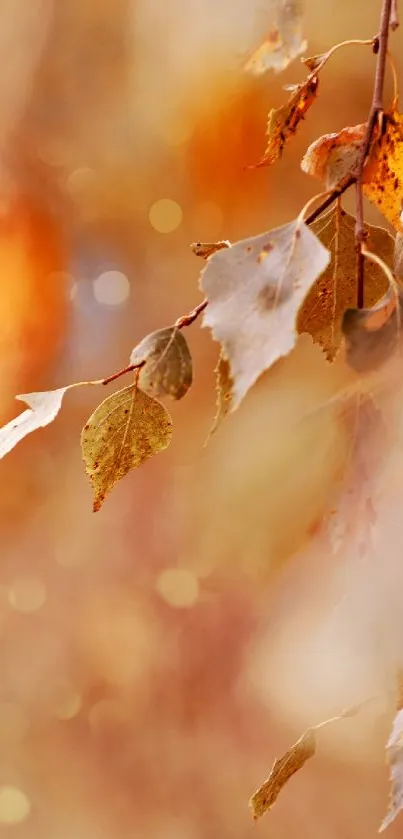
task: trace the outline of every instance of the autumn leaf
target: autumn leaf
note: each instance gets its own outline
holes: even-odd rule
[[[306,730],[299,740],[279,759],[275,760],[269,776],[251,798],[249,803],[255,820],[271,809],[283,788],[292,776],[301,769],[304,765],[316,752],[317,738],[316,732],[325,727],[344,719],[356,716],[373,699],[371,698],[345,709],[341,714],[324,721]]]
[[[309,76],[305,82],[299,85],[293,86],[291,95],[287,103],[278,109],[270,109],[266,133],[268,137],[267,147],[261,160],[249,168],[255,168],[271,164],[281,157],[285,145],[295,133],[301,121],[315,100],[317,94],[318,80],[316,76]]]
[[[301,162],[301,167],[304,172],[319,179],[324,185],[326,190],[330,190],[339,186],[345,178],[353,174],[356,170],[366,129],[366,123],[352,127],[347,127],[336,133],[327,134],[319,138],[309,146]]]
[[[395,111],[383,114],[383,124],[381,132],[376,126],[374,139],[372,143],[369,156],[364,168],[362,180],[364,194],[397,230],[401,229],[401,204],[403,185],[403,116]],[[344,179],[355,175],[367,126],[363,124],[345,128],[339,132],[321,137],[310,146],[305,154],[301,164],[303,171],[321,180],[329,190],[341,185]]]
[[[388,811],[378,831],[382,832],[393,823],[396,817],[403,808],[403,709],[399,709],[394,719],[392,731],[386,746],[387,755],[390,771],[391,790]]]
[[[230,364],[221,350],[217,365],[215,369],[216,377],[216,390],[217,394],[216,405],[216,415],[206,443],[208,442],[228,413],[231,407],[233,382],[231,377]]]
[[[403,115],[396,112],[389,114],[384,114],[383,121],[383,130],[372,146],[370,156],[363,173],[364,193],[369,200],[374,204],[391,224],[398,230],[403,227],[400,219],[402,208],[401,203],[403,191]]]
[[[165,449],[170,443],[172,431],[172,423],[169,413],[162,404],[133,384],[107,397],[93,413],[82,430],[81,443],[83,459],[92,484],[94,499],[93,508],[94,512],[99,510],[106,496],[117,482],[123,478],[130,470],[139,466],[153,455]]]
[[[245,71],[258,75],[264,74],[267,70],[272,69],[277,73],[285,69],[295,58],[303,53],[307,47],[307,43],[302,36],[302,0],[277,0],[271,3],[272,18],[268,34],[261,46],[250,55],[244,67]]]
[[[230,247],[231,243],[227,240],[224,240],[213,243],[204,243],[198,242],[190,244],[191,249],[194,254],[204,259],[207,259],[219,250]]]
[[[19,395],[16,398],[26,403],[29,407],[18,416],[0,429],[0,460],[8,453],[25,437],[30,433],[51,423],[56,417],[60,410],[64,395],[71,385],[53,391],[37,392]]]
[[[130,358],[130,364],[138,364],[145,360],[144,366],[140,369],[138,383],[143,390],[152,395],[158,397],[168,395],[177,400],[182,398],[188,391],[192,383],[192,358],[185,338],[182,332],[173,326],[150,333],[133,349]]]
[[[257,236],[237,242],[228,249],[219,251],[209,259],[201,275],[201,286],[208,300],[202,324],[211,328],[214,338],[221,343],[223,353],[229,362],[233,384],[231,411],[236,409],[249,389],[264,371],[292,349],[296,341],[295,320],[299,307],[313,283],[328,265],[330,254],[306,225],[298,220]]]
[[[332,253],[330,263],[309,291],[298,313],[297,322],[297,329],[299,333],[307,332],[323,349],[329,361],[333,360],[338,352],[343,336],[342,325],[344,313],[356,305],[356,264],[355,219],[345,211],[336,203],[330,211],[313,222],[310,227],[322,243]],[[388,281],[380,266],[368,261],[365,267],[365,307],[372,307],[388,291]],[[376,251],[386,264],[392,265],[394,242],[387,230],[366,224],[365,228],[368,247]]]
[[[316,750],[316,738],[314,729],[308,729],[283,757],[275,760],[268,778],[253,795],[250,800],[250,805],[254,820],[259,818],[273,806],[277,799],[279,794],[292,775],[301,769],[308,759],[314,755]]]
[[[403,289],[399,294],[399,309],[397,305],[396,294],[391,287],[386,293],[372,308],[356,309],[350,309],[345,312],[342,325],[342,330],[346,340],[346,358],[351,367],[361,374],[376,369],[388,359],[396,349],[398,345],[401,326],[403,301]]]

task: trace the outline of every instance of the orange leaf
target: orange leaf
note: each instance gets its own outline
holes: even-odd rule
[[[380,211],[397,230],[402,229],[401,214],[402,208],[401,204],[403,187],[403,115],[396,112],[384,115],[384,129],[373,145],[370,156],[364,171],[364,193],[369,200],[377,206]]]
[[[269,165],[280,158],[285,145],[295,133],[300,123],[316,98],[318,85],[318,76],[310,77],[303,84],[295,86],[287,103],[278,109],[272,109],[269,114],[267,128],[268,143],[262,159],[256,165],[249,168],[256,168],[260,166]]]

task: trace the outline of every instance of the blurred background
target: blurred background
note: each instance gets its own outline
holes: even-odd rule
[[[214,369],[219,349],[197,322],[186,334],[194,359],[194,386],[184,400],[171,406],[175,432],[169,450],[124,479],[95,517],[78,444],[81,428],[104,392],[71,392],[56,423],[24,440],[0,465],[0,821],[2,832],[24,839],[199,839],[250,836],[365,837],[375,834],[387,806],[388,784],[384,755],[393,706],[382,697],[356,718],[343,720],[321,735],[318,755],[290,783],[272,812],[254,827],[247,802],[274,762],[307,727],[389,687],[402,644],[402,465],[401,383],[385,398],[391,441],[374,490],[371,529],[351,496],[343,524],[349,533],[335,549],[317,527],[333,499],[335,479],[348,470],[352,439],[329,399],[347,378],[342,360],[330,367],[305,335],[291,356],[264,376],[236,413],[203,448],[215,412]],[[0,6],[0,419],[5,423],[21,409],[13,395],[107,375],[126,364],[132,348],[147,332],[168,325],[199,302],[198,276],[202,265],[190,251],[190,242],[242,238],[291,220],[319,187],[300,171],[299,162],[308,144],[320,134],[365,121],[371,100],[374,60],[370,47],[356,47],[338,52],[322,72],[318,99],[279,163],[269,169],[245,170],[264,151],[267,111],[285,101],[283,86],[306,76],[298,59],[280,76],[253,77],[242,72],[246,57],[266,36],[270,19],[270,0],[4,0]],[[371,38],[378,31],[379,0],[306,0],[304,28],[310,56],[346,38]],[[396,31],[392,46],[401,78],[401,30]],[[379,223],[373,208],[366,217]]]

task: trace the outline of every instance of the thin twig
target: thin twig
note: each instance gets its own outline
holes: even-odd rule
[[[177,319],[174,325],[175,329],[181,329],[190,325],[191,325],[204,310],[207,306],[209,300],[205,299],[187,314],[182,316]]]
[[[364,258],[362,250],[365,239],[365,231],[363,213],[362,179],[364,167],[370,151],[375,126],[383,110],[383,93],[386,65],[388,41],[392,4],[392,0],[383,0],[381,13],[379,37],[379,50],[377,54],[377,61],[371,107],[367,123],[367,127],[357,168],[356,179],[356,217],[355,236],[357,252],[357,308],[364,308]]]

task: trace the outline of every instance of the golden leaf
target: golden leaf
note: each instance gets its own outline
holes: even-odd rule
[[[168,327],[151,333],[144,338],[133,350],[130,357],[130,364],[139,364],[142,360],[146,362],[139,372],[138,382],[141,388],[148,393],[156,397],[168,395],[177,400],[181,399],[188,391],[192,383],[192,360],[188,345],[182,332],[174,327]]]
[[[208,442],[228,413],[231,407],[233,382],[231,376],[230,365],[222,350],[219,356],[217,365],[215,369],[216,377],[216,391],[217,395],[216,404],[216,413],[213,424],[206,442]]]
[[[384,114],[384,129],[373,144],[368,162],[365,167],[363,178],[365,195],[380,211],[385,217],[397,230],[402,229],[401,215],[402,209],[403,183],[403,115],[396,112],[389,114]]]
[[[83,459],[92,484],[94,499],[93,508],[94,512],[99,510],[106,496],[117,482],[125,476],[130,470],[139,466],[153,455],[167,448],[170,442],[172,433],[172,423],[170,415],[162,404],[139,389],[135,383],[106,398],[97,408],[86,423],[81,435],[81,444]]]
[[[342,340],[342,322],[345,311],[356,306],[356,266],[355,219],[340,207],[338,202],[324,215],[319,217],[310,227],[331,254],[331,261],[307,294],[298,313],[296,330],[300,333],[307,332],[323,349],[329,361],[333,360],[337,354]],[[372,262],[365,262],[365,307],[372,307],[388,291],[388,281],[382,269]],[[386,264],[392,265],[394,244],[393,239],[385,229],[365,224],[368,248],[380,255]]]
[[[318,86],[318,78],[314,76],[307,79],[303,84],[295,86],[287,103],[278,109],[270,109],[266,133],[268,137],[267,146],[263,156],[259,162],[250,168],[255,168],[271,164],[280,158],[285,145],[295,133],[301,121],[315,100]]]
[[[308,729],[301,737],[285,754],[282,758],[275,760],[272,769],[268,778],[253,795],[250,800],[250,805],[254,819],[259,818],[273,806],[277,799],[279,794],[292,775],[301,769],[308,759],[314,755],[316,750],[316,738],[314,729]]]

